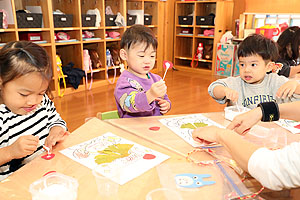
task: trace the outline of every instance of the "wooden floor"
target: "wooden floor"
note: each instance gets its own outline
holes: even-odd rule
[[[204,75],[196,73],[190,73],[179,71],[175,71],[169,70],[165,80],[168,88],[167,93],[172,103],[172,107],[168,115],[177,114],[186,114],[193,113],[212,112],[223,111],[224,105],[217,104],[208,94],[207,89],[210,83],[216,79],[216,77],[209,75]],[[71,132],[83,124],[86,118],[96,116],[96,113],[105,111],[116,110],[116,106],[113,94],[114,88],[115,85],[109,85],[87,91],[75,93],[70,95],[66,95],[61,98],[58,97],[53,100],[59,113],[60,113],[62,117],[67,123],[70,132]]]

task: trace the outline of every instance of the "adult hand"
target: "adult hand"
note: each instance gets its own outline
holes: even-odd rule
[[[10,145],[9,152],[11,156],[12,159],[15,159],[22,158],[35,152],[37,149],[39,143],[39,139],[37,136],[29,135],[23,135],[25,136],[20,136],[14,143]]]
[[[156,101],[157,101],[159,106],[160,106],[160,112],[163,114],[167,113],[170,109],[170,103],[166,100],[161,98],[157,98]]]
[[[281,86],[278,90],[276,94],[277,97],[280,98],[284,99],[288,97],[291,97],[294,93],[299,83],[298,82],[294,80],[291,80],[287,82]]]
[[[192,138],[196,141],[201,143],[205,142],[203,143],[217,142],[218,144],[218,133],[223,132],[221,131],[225,129],[223,129],[215,126],[208,126],[204,127],[200,127],[194,130],[192,134]]]
[[[239,134],[243,135],[247,133],[251,128],[252,127],[262,119],[262,113],[261,108],[256,108],[244,113],[239,115],[235,117],[231,123],[227,126],[227,129],[233,130]]]

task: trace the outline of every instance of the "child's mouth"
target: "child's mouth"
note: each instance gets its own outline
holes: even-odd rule
[[[150,68],[150,66],[146,66],[145,65],[144,70],[149,70]]]
[[[37,105],[34,105],[30,107],[24,107],[24,110],[27,112],[29,112],[35,109]]]
[[[248,81],[252,79],[252,77],[250,76],[244,76],[245,80]]]

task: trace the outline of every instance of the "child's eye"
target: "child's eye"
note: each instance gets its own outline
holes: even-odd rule
[[[256,67],[258,65],[254,63],[251,64],[252,67]]]
[[[20,95],[24,97],[29,96],[27,94],[19,93]]]
[[[137,56],[143,58],[145,56],[143,55],[139,55]]]
[[[241,66],[239,67],[244,67],[244,64],[240,64],[242,63],[238,64]]]

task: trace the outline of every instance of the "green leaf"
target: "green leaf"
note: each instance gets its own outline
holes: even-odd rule
[[[111,145],[101,151],[97,151],[99,152],[99,155],[95,156],[95,162],[98,164],[108,163],[112,162],[117,159],[122,158],[129,156],[128,150],[129,151],[133,146],[133,144],[114,144],[116,145]]]

